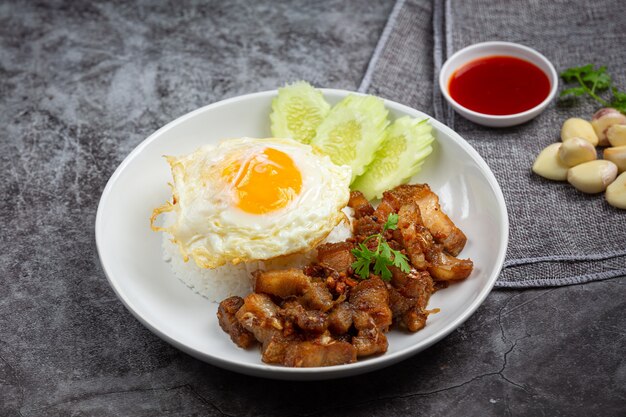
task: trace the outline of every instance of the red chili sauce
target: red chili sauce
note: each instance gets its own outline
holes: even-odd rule
[[[450,96],[458,103],[464,107],[480,113],[494,115],[509,115],[523,112],[532,108],[539,104],[549,95],[550,83],[545,73],[535,65],[529,62],[518,58],[507,56],[489,56],[474,60],[464,65],[455,71],[450,78],[448,88]]]

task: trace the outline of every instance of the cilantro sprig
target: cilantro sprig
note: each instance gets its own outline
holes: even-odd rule
[[[388,218],[384,225],[381,233],[371,235],[358,245],[359,247],[352,250],[353,255],[356,257],[356,261],[351,265],[355,273],[362,279],[367,279],[370,274],[370,267],[373,262],[373,272],[378,275],[384,280],[390,280],[392,275],[388,267],[392,265],[397,267],[407,274],[410,270],[410,266],[407,258],[404,254],[397,250],[392,249],[383,237],[385,231],[397,229],[398,218],[398,214],[389,214]],[[375,251],[370,250],[365,244],[372,239],[377,239],[377,246]]]
[[[584,66],[568,68],[560,74],[561,78],[567,83],[577,83],[578,86],[565,89],[561,92],[560,97],[576,97],[588,95],[600,103],[605,107],[613,107],[626,115],[626,93],[620,91],[613,85],[611,77],[606,71],[606,66],[600,66],[597,70],[593,64],[589,64]],[[600,93],[611,90],[611,98],[608,100],[602,97]]]

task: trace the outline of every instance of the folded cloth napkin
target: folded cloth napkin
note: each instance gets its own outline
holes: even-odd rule
[[[527,45],[543,53],[555,66],[558,72],[570,67],[593,63],[606,65],[616,85],[626,90],[626,21],[621,13],[615,12],[623,8],[622,0],[592,2],[581,0],[563,0],[547,2],[528,0],[507,0],[496,2],[485,0],[432,1],[424,0],[399,0],[395,5],[365,75],[360,90],[401,102],[430,114],[454,129],[478,151],[493,171],[504,193],[510,219],[510,241],[504,268],[495,286],[502,287],[529,287],[567,285],[626,275],[626,212],[609,206],[602,195],[585,195],[566,183],[546,180],[532,173],[531,168],[535,158],[544,147],[560,140],[560,125],[569,117],[589,118],[601,105],[585,98],[572,102],[555,101],[539,117],[521,126],[498,129],[482,127],[466,120],[452,111],[439,92],[437,80],[442,63],[457,50],[474,43],[492,40],[510,41]]]

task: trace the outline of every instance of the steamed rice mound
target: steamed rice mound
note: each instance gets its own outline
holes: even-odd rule
[[[218,302],[230,296],[237,296],[244,297],[252,291],[252,280],[251,273],[259,269],[274,269],[301,268],[315,260],[317,254],[315,249],[305,253],[289,255],[264,261],[252,261],[235,265],[229,264],[213,269],[200,268],[193,260],[185,262],[177,245],[171,241],[171,236],[167,233],[162,233],[162,241],[163,259],[169,264],[175,276],[186,285],[195,292],[213,302]],[[343,209],[349,220],[340,222],[331,232],[323,242],[340,242],[352,236],[352,209]]]

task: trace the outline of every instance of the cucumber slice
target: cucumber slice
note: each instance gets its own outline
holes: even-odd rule
[[[432,128],[426,119],[418,120],[406,116],[396,120],[385,132],[384,138],[380,147],[376,152],[374,159],[367,167],[364,174],[358,177],[352,184],[351,188],[362,192],[367,199],[382,198],[383,192],[406,182],[420,170],[425,159],[432,151],[431,145],[434,140],[432,133]]]
[[[349,95],[333,107],[328,115],[319,126],[316,135],[311,144],[330,157],[333,162],[338,165],[349,165],[352,169],[352,181],[364,172],[367,165],[373,160],[375,152],[383,139],[383,133],[389,122],[387,118],[388,112],[385,108],[382,100],[372,96],[363,96]]]
[[[310,143],[316,133],[317,128],[330,111],[330,106],[325,100],[321,92],[306,82],[302,81],[278,89],[278,96],[272,101],[272,112],[270,116],[271,124],[271,131],[273,136],[279,138],[290,138],[306,144]]]

